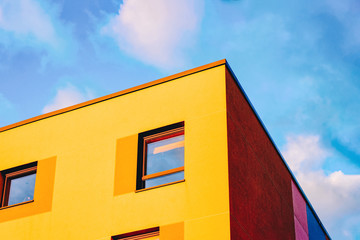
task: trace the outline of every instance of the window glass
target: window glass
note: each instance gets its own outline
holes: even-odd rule
[[[34,194],[36,177],[37,167],[37,162],[21,165],[10,169],[4,170],[0,172],[0,179],[2,183],[0,187],[1,202],[0,207],[4,207],[34,200]]]
[[[171,169],[180,167],[184,166],[184,135],[179,135],[181,136],[170,137],[166,139],[153,142],[147,144],[146,169],[146,173],[147,175],[168,170]]]
[[[182,172],[177,172],[175,173],[162,176],[155,178],[150,179],[145,181],[145,187],[147,188],[156,186],[173,182],[179,181],[184,179],[184,171],[180,171]]]
[[[9,187],[10,189],[8,197],[8,204],[6,205],[11,205],[33,200],[34,195],[35,181],[36,177],[36,173],[35,173],[28,175],[11,179],[9,181]]]
[[[184,127],[184,122],[181,122],[145,132],[139,134],[138,157],[137,180],[137,189],[141,189],[154,187],[170,183],[178,182],[184,180],[184,152],[185,148]]]

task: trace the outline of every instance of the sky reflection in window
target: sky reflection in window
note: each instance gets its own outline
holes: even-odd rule
[[[8,200],[8,205],[11,205],[33,200],[34,196],[36,173],[16,178],[10,180],[10,188]]]
[[[164,171],[184,166],[184,135],[178,136],[162,140],[146,144],[147,145],[146,175]]]
[[[182,172],[178,172],[171,174],[162,176],[155,178],[150,179],[145,181],[145,188],[148,188],[156,186],[182,180],[184,179],[184,171],[180,171]]]

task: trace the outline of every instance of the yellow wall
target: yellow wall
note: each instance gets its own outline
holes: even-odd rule
[[[53,172],[47,175],[44,167],[39,166],[35,192],[35,201],[22,208],[40,204],[37,199],[41,198],[46,203],[50,202],[51,206],[42,211],[11,219],[7,216],[21,212],[21,207],[16,207],[0,210],[0,229],[1,239],[58,240],[70,239],[107,240],[113,235],[159,226],[160,232],[168,232],[166,226],[183,226],[185,239],[230,239],[229,201],[228,186],[225,81],[225,64],[216,67],[108,100],[12,129],[0,133],[0,171],[30,162],[50,159],[54,166],[47,162]],[[185,181],[167,186],[143,191],[135,192],[137,137],[138,133],[181,121],[185,121]],[[45,194],[38,181],[48,179],[53,188]]]

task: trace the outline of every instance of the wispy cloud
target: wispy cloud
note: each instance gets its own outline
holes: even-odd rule
[[[37,1],[33,0],[2,0],[0,3],[0,44],[8,50],[9,54],[14,54],[14,52],[19,51],[26,47],[30,47],[34,50],[38,50],[41,54],[45,50],[46,54],[42,60],[45,65],[49,61],[49,57],[56,61],[65,63],[71,61],[69,55],[73,54],[76,47],[76,45],[73,39],[71,26],[64,23],[59,17],[60,13],[59,9],[57,5],[51,5],[47,2],[41,0]]]
[[[117,15],[110,18],[108,23],[101,29],[102,33],[115,39],[120,49],[129,55],[134,57],[150,65],[166,69],[181,64],[184,60],[185,55],[183,51],[192,44],[200,24],[202,18],[203,4],[202,0],[198,1],[186,0],[181,1],[171,0],[150,0],[142,1],[126,0],[120,5],[120,9]]]
[[[354,156],[345,160],[360,166],[360,99],[360,85],[358,79],[359,68],[355,62],[359,60],[360,46],[360,27],[360,6],[359,1],[353,0],[338,1],[334,0],[308,1],[296,3],[281,0],[274,4],[266,4],[260,5],[247,0],[226,3],[226,9],[219,4],[213,7],[212,14],[220,12],[222,19],[238,19],[224,28],[224,23],[212,21],[212,29],[202,41],[203,52],[215,54],[221,50],[235,69],[241,73],[240,80],[257,110],[261,113],[261,117],[278,143],[284,143],[285,135],[288,131],[301,133],[306,131],[311,132],[319,132],[322,136],[326,136],[326,144],[332,144],[338,151],[345,150]],[[216,50],[208,46],[208,42],[220,47]],[[207,23],[205,17],[204,28],[208,28]],[[230,7],[235,10],[229,12]],[[228,36],[224,40],[223,35]],[[273,112],[276,105],[276,113]]]
[[[332,236],[336,239],[354,239],[353,235],[359,233],[355,226],[355,220],[360,219],[360,205],[357,203],[360,198],[360,175],[349,175],[345,174],[341,171],[336,171],[326,175],[321,169],[327,157],[333,156],[332,150],[325,148],[321,143],[319,135],[297,135],[287,137],[287,142],[282,151],[285,158],[286,159],[312,204]]]
[[[46,113],[77,104],[93,98],[94,98],[94,94],[89,90],[87,89],[84,91],[79,90],[79,89],[72,85],[68,83],[65,87],[62,87],[58,89],[56,94],[54,98],[43,108],[42,113]]]
[[[56,46],[58,42],[56,34],[51,18],[44,10],[38,2],[31,0],[4,0],[0,5],[0,28],[6,31],[12,32],[16,35],[29,35],[44,43]]]
[[[332,0],[325,0],[325,6],[324,10],[329,12],[329,13],[334,15],[337,19],[343,26],[345,31],[344,39],[344,43],[343,47],[344,47],[346,51],[352,51],[356,49],[359,51],[360,49],[360,31],[359,27],[360,21],[360,17],[359,13],[360,9],[360,3],[356,0],[344,0],[340,1]]]

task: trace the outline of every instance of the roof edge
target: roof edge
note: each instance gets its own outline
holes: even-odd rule
[[[194,68],[172,75],[156,80],[143,84],[130,88],[123,90],[107,95],[87,101],[71,106],[40,115],[27,119],[5,126],[0,128],[0,133],[8,130],[38,121],[68,112],[88,106],[94,104],[111,99],[117,97],[137,91],[150,87],[163,83],[183,77],[189,75],[203,71],[212,68],[222,65],[227,64],[226,59],[222,59],[211,63]]]

